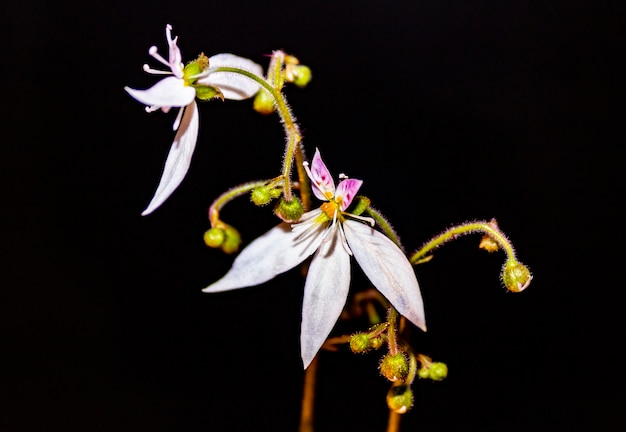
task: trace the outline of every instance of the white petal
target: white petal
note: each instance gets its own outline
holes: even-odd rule
[[[199,117],[195,101],[185,108],[180,127],[178,130],[166,160],[163,173],[155,194],[147,208],[141,214],[146,215],[152,212],[162,204],[173,192],[177,188],[184,178],[190,166],[191,160],[196,144],[199,125]]]
[[[315,255],[309,268],[304,291],[301,332],[301,353],[304,369],[308,367],[335,325],[345,305],[349,290],[350,276],[350,257],[342,245],[340,240],[336,235],[323,243]]]
[[[198,84],[208,85],[218,87],[222,92],[226,99],[239,100],[250,98],[256,94],[260,87],[256,82],[249,78],[239,74],[228,72],[216,72],[204,78],[199,79]],[[251,60],[231,54],[218,54],[209,58],[209,67],[234,67],[251,72],[263,78],[263,70],[261,66]]]
[[[366,275],[374,285],[398,311],[402,315],[422,330],[426,331],[424,308],[420,289],[413,268],[400,248],[393,243],[389,238],[368,225],[356,221],[346,220],[343,225],[346,238],[355,258]]]
[[[188,105],[195,99],[195,89],[184,85],[184,80],[170,76],[159,81],[149,89],[143,90],[138,90],[125,87],[125,89],[132,97],[148,106],[167,107],[183,107]]]
[[[303,241],[299,241],[299,233],[292,231],[290,224],[282,223],[256,239],[243,249],[234,261],[231,268],[223,278],[205,288],[203,292],[212,293],[258,285],[269,280],[301,263],[317,249],[322,239],[323,229],[318,229],[319,232]]]

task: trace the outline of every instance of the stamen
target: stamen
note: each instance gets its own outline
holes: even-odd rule
[[[345,251],[351,256],[353,255],[349,246],[346,239],[345,234],[343,230],[343,227],[340,225],[338,229],[339,229],[340,234],[339,236],[341,240],[342,246],[343,246]]]
[[[313,176],[311,172],[309,167],[309,163],[307,161],[303,161],[305,162],[302,162],[302,165],[305,170],[305,171],[310,179],[312,180],[313,178]]]
[[[172,72],[170,71],[164,71],[153,69],[147,64],[144,64],[143,66],[143,70],[148,73],[158,75],[172,75]]]
[[[358,220],[368,223],[373,227],[375,226],[375,219],[370,217],[367,217],[356,215],[349,213],[344,213],[345,216]]]
[[[186,107],[181,107],[178,112],[177,116],[173,125],[173,130],[175,131],[179,128],[182,117],[183,112],[185,108]]]
[[[151,112],[157,111],[160,107],[156,106],[146,106],[145,108],[146,112],[150,113]]]
[[[150,55],[160,62],[169,67],[171,67],[170,66],[169,62],[164,59],[158,52],[158,50],[156,46],[152,46],[148,51]]]
[[[346,174],[342,173],[340,173],[338,177],[341,179],[347,179],[349,178]]]

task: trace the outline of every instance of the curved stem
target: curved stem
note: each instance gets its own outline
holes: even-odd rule
[[[499,247],[504,250],[508,257],[509,261],[516,263],[517,261],[513,246],[503,233],[499,230],[494,222],[478,221],[463,224],[450,228],[438,235],[428,242],[412,255],[409,260],[412,264],[416,264],[425,259],[426,255],[431,251],[449,241],[463,235],[479,232],[485,233],[497,243]]]
[[[267,80],[255,74],[245,70],[233,67],[219,66],[221,67],[210,68],[201,74],[201,76],[206,76],[216,72],[229,72],[239,74],[247,77],[253,80],[270,93],[275,101],[276,108],[284,128],[287,139],[287,144],[283,164],[282,172],[284,184],[283,193],[285,200],[289,202],[292,200],[292,193],[291,174],[294,157],[298,157],[297,171],[300,184],[301,197],[305,210],[310,206],[310,188],[308,176],[302,167],[302,162],[304,158],[303,150],[300,144],[302,137],[298,126],[283,93],[270,84]]]
[[[383,215],[379,211],[368,205],[365,209],[365,212],[373,218],[387,236],[401,249],[403,249],[399,237],[391,225]]]
[[[236,198],[249,192],[255,188],[267,185],[267,184],[273,180],[263,180],[259,181],[253,181],[236,186],[221,194],[211,205],[208,211],[208,215],[211,227],[218,227],[221,223],[219,216],[219,212],[227,203]]]

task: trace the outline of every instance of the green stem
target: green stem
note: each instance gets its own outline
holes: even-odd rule
[[[450,228],[433,238],[412,255],[409,260],[413,265],[424,259],[428,253],[450,240],[456,239],[459,236],[479,232],[489,235],[508,256],[508,262],[518,263],[513,246],[503,233],[501,232],[493,222],[480,221],[476,221],[463,224]]]
[[[271,180],[264,180],[260,181],[253,181],[236,186],[221,194],[211,205],[208,212],[211,227],[218,227],[221,223],[219,216],[220,210],[230,201],[249,192],[258,187],[266,186]]]
[[[383,215],[379,211],[368,205],[365,209],[365,212],[373,218],[384,233],[401,249],[403,249],[399,237],[391,225]]]
[[[302,137],[298,126],[292,114],[289,106],[282,92],[277,89],[263,78],[255,74],[245,70],[233,67],[222,66],[209,69],[201,74],[204,77],[216,72],[228,72],[243,75],[253,80],[272,95],[275,102],[276,108],[283,125],[287,139],[287,143],[283,165],[282,172],[284,184],[283,193],[285,200],[289,202],[292,200],[292,193],[291,174],[294,157],[298,156],[300,160],[297,167],[298,177],[300,185],[301,197],[305,209],[310,208],[310,187],[308,177],[301,163],[304,159],[303,151],[300,144]]]

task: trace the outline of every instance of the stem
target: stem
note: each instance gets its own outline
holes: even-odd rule
[[[219,216],[219,211],[230,201],[249,192],[255,188],[267,185],[269,180],[263,180],[261,181],[254,181],[242,184],[232,188],[220,195],[211,205],[208,212],[211,227],[218,227],[221,223]]]
[[[319,356],[316,355],[305,372],[305,376],[301,408],[301,415],[300,419],[299,432],[314,432],[314,427],[313,422],[315,391],[315,386],[317,373],[318,361]]]
[[[478,221],[458,225],[448,229],[435,237],[423,246],[410,257],[410,262],[413,264],[419,263],[431,251],[450,240],[455,239],[459,236],[479,232],[489,235],[506,253],[510,262],[517,263],[515,252],[511,243],[501,231],[496,227],[494,222]]]
[[[397,337],[396,332],[396,328],[398,313],[396,309],[391,305],[388,310],[387,322],[389,326],[387,332],[389,351],[391,355],[396,355],[398,351]]]
[[[310,206],[310,187],[308,177],[301,164],[304,159],[303,149],[300,145],[301,141],[301,133],[284,95],[267,81],[263,78],[255,74],[245,70],[233,67],[220,66],[222,67],[210,68],[201,75],[206,76],[216,72],[229,72],[239,74],[247,77],[253,80],[270,93],[274,99],[277,111],[283,124],[287,140],[287,145],[283,162],[282,174],[284,183],[283,194],[286,201],[290,202],[292,198],[291,172],[294,157],[298,157],[298,166],[297,168],[301,191],[301,197],[305,210]]]
[[[389,410],[389,415],[387,427],[387,432],[399,432],[400,428],[400,424],[401,414],[400,414],[393,410]]]
[[[403,249],[399,237],[391,225],[383,215],[377,210],[370,206],[365,209],[365,212],[373,218],[387,236],[401,249]]]

